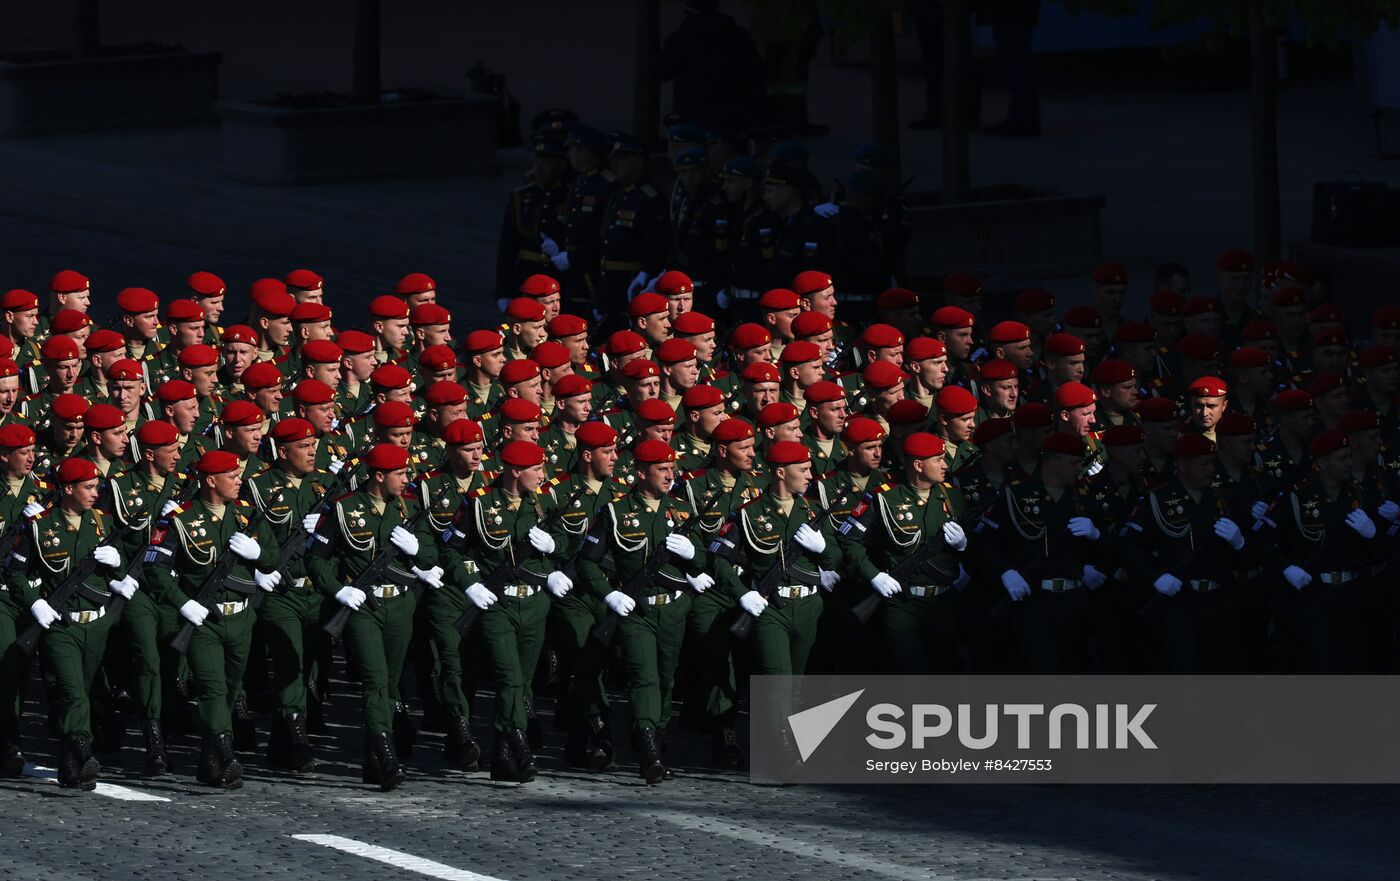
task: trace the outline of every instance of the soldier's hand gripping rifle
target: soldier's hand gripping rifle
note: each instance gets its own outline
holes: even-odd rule
[[[181,506],[187,504],[196,494],[199,484],[198,475],[192,471],[169,501]],[[107,605],[107,615],[112,618],[111,627],[115,627],[121,620],[127,600],[119,594],[114,593]],[[124,576],[138,581],[143,570],[146,557],[143,551],[130,561]],[[161,517],[157,522],[166,521],[166,517]]]
[[[220,614],[214,599],[222,593],[231,577],[229,573],[234,565],[243,558],[227,548],[220,555],[214,569],[205,579],[193,599],[197,603],[208,610],[208,617],[216,619]],[[170,645],[180,655],[188,653],[196,625],[186,620]],[[257,509],[239,534],[251,536],[266,517],[266,509]],[[234,589],[251,596],[258,589],[255,583],[245,582]]]
[[[792,567],[800,558],[803,548],[794,535],[787,544],[778,560],[783,561],[792,560],[792,564],[776,564],[768,570],[764,577],[753,589],[757,592],[775,609],[782,609],[786,602],[776,591],[777,587],[790,576]],[[730,628],[730,632],[737,639],[743,642],[748,636],[756,618],[745,610]],[[821,518],[829,515],[830,505],[819,510],[808,508],[814,514],[803,525],[809,525],[813,522],[821,523]],[[728,539],[721,536],[716,538],[715,544],[728,543]]]
[[[410,587],[418,582],[417,576],[394,566],[399,559],[400,549],[390,541],[386,541],[366,568],[354,580],[349,586],[363,592],[365,596],[363,607],[372,611],[378,608],[379,603],[371,588],[388,580],[405,587]],[[353,610],[348,606],[341,604],[322,628],[335,640],[339,640]],[[412,517],[400,524],[411,533],[429,510],[426,505],[420,505],[419,509]]]
[[[73,563],[69,575],[46,599],[49,605],[62,619],[74,599],[80,595],[96,603],[107,604],[114,595],[85,585],[86,579],[93,574],[100,563],[93,554],[84,559]],[[24,654],[32,654],[45,630],[37,621],[31,620],[29,627],[16,639],[16,644]],[[103,546],[116,547],[135,527],[128,524],[110,534]]]
[[[291,584],[289,571],[291,564],[309,551],[316,540],[314,534],[305,530],[301,521],[290,524],[290,533],[279,549],[278,558],[271,571],[281,573],[281,584]],[[370,443],[363,446],[345,460],[342,467],[320,498],[316,510],[324,516],[334,502],[348,491],[353,480],[356,466],[371,450],[374,444]]]

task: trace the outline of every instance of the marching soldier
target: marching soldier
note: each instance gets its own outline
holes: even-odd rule
[[[49,485],[33,472],[35,457],[35,433],[26,425],[13,424],[0,427],[0,473],[5,479],[5,490],[0,499],[0,521],[5,543],[0,551],[7,555],[15,544],[24,540],[25,529],[30,519],[44,512],[53,492]],[[14,645],[18,632],[23,632],[27,623],[17,598],[6,591],[0,593],[0,773],[13,777],[22,776],[24,758],[20,748],[19,722],[22,692],[30,665],[29,657]]]
[[[537,132],[533,137],[533,179],[513,191],[502,222],[497,259],[497,298],[513,297],[523,280],[550,267],[550,259],[560,251],[559,243],[567,242],[568,220],[567,200],[571,189],[564,177],[568,169],[564,140],[551,132]]]
[[[596,308],[601,321],[618,323],[629,299],[647,286],[647,282],[661,274],[669,243],[666,201],[646,178],[646,151],[641,142],[630,136],[614,132],[610,162],[615,185],[603,211],[598,283],[596,289]]]

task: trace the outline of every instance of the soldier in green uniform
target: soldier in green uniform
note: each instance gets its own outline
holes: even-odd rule
[[[179,471],[189,471],[195,461],[213,446],[208,434],[195,432],[199,419],[199,405],[194,385],[184,380],[168,380],[157,389],[155,398],[162,420],[170,422],[177,430],[177,446],[180,452]],[[212,427],[210,422],[205,429]]]
[[[478,330],[468,334],[463,342],[464,370],[464,384],[469,392],[467,418],[482,423],[484,429],[489,428],[484,421],[485,414],[492,414],[505,397],[505,391],[499,380],[501,371],[505,363],[504,340],[501,334],[494,330]]]
[[[129,599],[137,589],[136,581],[126,578],[120,551],[110,544],[111,522],[93,507],[100,494],[97,466],[83,459],[69,458],[59,465],[55,476],[62,489],[57,505],[31,519],[25,539],[9,553],[5,577],[8,590],[20,606],[27,607],[34,620],[44,629],[43,661],[46,687],[56,716],[62,743],[58,773],[60,786],[93,790],[101,768],[92,753],[92,726],[89,694],[103,658],[111,622],[105,608],[113,592]],[[82,583],[62,614],[50,605],[47,598],[68,579],[76,562],[92,556],[100,567]]]
[[[561,471],[571,471],[575,469],[579,452],[576,432],[591,420],[593,409],[593,382],[577,374],[569,374],[559,379],[554,386],[554,410],[549,428],[540,434],[539,444],[546,449],[547,458],[551,465]]]
[[[44,512],[54,497],[50,485],[34,474],[35,450],[35,434],[27,425],[11,424],[0,427],[0,474],[4,479],[4,491],[0,498],[0,528],[3,539],[0,552],[7,555],[17,542],[23,541],[25,528],[30,519]],[[24,760],[20,747],[19,724],[22,690],[30,667],[29,656],[13,645],[17,636],[28,623],[17,600],[8,591],[0,592],[0,773],[14,777],[22,775]]]
[[[275,563],[277,547],[266,524],[256,517],[252,505],[239,500],[243,467],[236,454],[215,449],[204,454],[194,465],[201,486],[195,499],[170,513],[170,527],[157,527],[152,533],[144,570],[153,593],[195,627],[187,656],[195,685],[203,744],[197,780],[208,785],[232,790],[241,787],[241,765],[234,754],[232,706],[247,664],[255,614],[249,609],[252,592],[281,580],[277,573],[266,574],[255,567],[270,567]],[[196,599],[225,552],[237,557],[208,607]]]
[[[672,438],[672,447],[677,451],[679,468],[684,472],[695,472],[709,467],[715,461],[714,432],[728,416],[722,392],[710,384],[698,384],[683,394],[681,415],[677,419],[681,424]]]
[[[561,598],[572,588],[572,580],[556,568],[564,538],[542,528],[555,502],[545,490],[544,449],[529,441],[507,442],[500,452],[502,471],[494,484],[475,490],[462,504],[446,537],[446,566],[473,605],[484,612],[479,626],[496,683],[495,741],[491,769],[492,779],[530,782],[538,772],[525,735],[528,717],[529,687],[543,645],[550,595]],[[509,579],[494,592],[481,584],[481,574],[498,572],[503,567],[510,569]]]
[[[406,779],[390,736],[395,717],[397,686],[409,647],[416,600],[412,589],[418,580],[436,589],[442,586],[442,570],[437,566],[438,546],[417,500],[408,495],[409,459],[406,447],[380,443],[369,452],[367,480],[361,488],[333,502],[317,526],[308,564],[313,585],[323,594],[352,610],[346,629],[346,644],[361,674],[366,735],[362,780],[388,792]],[[410,566],[411,572],[389,566],[380,583],[355,586],[354,582],[381,553],[398,553]],[[371,593],[377,602],[366,605]]]
[[[621,619],[618,628],[623,658],[626,665],[633,718],[633,741],[640,753],[639,771],[648,784],[660,783],[669,773],[661,760],[660,734],[669,723],[673,682],[685,629],[691,589],[714,584],[705,571],[709,561],[700,538],[682,527],[695,513],[689,504],[669,494],[675,475],[675,453],[661,441],[645,440],[634,450],[638,478],[631,493],[609,504],[592,529],[589,539],[592,549],[581,557],[579,572],[588,590]],[[655,579],[635,587],[636,597],[620,590],[647,567],[649,558],[663,553]],[[599,564],[604,553],[611,552],[617,569],[618,588]]]
[[[41,474],[52,474],[62,460],[70,457],[82,441],[84,434],[83,418],[90,405],[88,401],[74,393],[57,396],[52,403],[52,420],[46,417],[42,423],[33,423],[37,434],[35,472]]]

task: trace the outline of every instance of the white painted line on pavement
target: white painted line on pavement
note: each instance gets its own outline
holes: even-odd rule
[[[171,802],[169,798],[113,784],[98,782],[94,790],[96,794],[124,801],[157,802]],[[23,772],[25,776],[41,780],[57,783],[57,774],[56,769],[32,764],[26,764]]]
[[[446,881],[502,881],[496,878],[457,868],[402,852],[330,834],[299,834],[290,836],[294,839],[320,845],[403,869]]]

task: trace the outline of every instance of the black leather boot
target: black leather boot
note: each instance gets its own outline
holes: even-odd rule
[[[214,737],[207,736],[202,740],[200,760],[196,773],[196,779],[202,784],[214,786],[221,786],[221,767]]]
[[[70,742],[70,750],[73,754],[77,765],[80,788],[87,790],[94,789],[101,769],[98,761],[93,754],[91,741],[88,737],[81,735],[74,735],[69,738]]]
[[[464,716],[454,714],[447,717],[445,724],[447,734],[444,745],[443,758],[445,762],[461,770],[472,771],[479,770],[481,751],[479,746],[471,736],[469,722]]]
[[[241,695],[235,699],[231,708],[233,733],[232,738],[232,745],[238,749],[248,751],[254,751],[258,749],[258,742],[255,721],[247,700],[246,696]]]
[[[373,740],[370,735],[366,734],[362,762],[362,782],[368,784],[378,784],[380,780],[378,762],[372,744]]]
[[[16,744],[9,744],[0,749],[0,776],[15,778],[22,777],[25,764],[25,760],[20,747]]]
[[[400,764],[394,748],[394,744],[388,733],[381,733],[373,736],[371,743],[378,768],[378,783],[381,791],[390,791],[404,782],[406,776]]]
[[[537,774],[537,768],[525,733],[518,729],[511,731],[510,739],[511,749],[516,764],[517,780],[522,783],[533,781]]]
[[[315,766],[314,752],[308,734],[306,718],[298,714],[292,714],[286,721],[289,730],[291,751],[290,750],[291,768],[298,773],[308,773],[314,770]]]
[[[399,754],[406,758],[411,757],[418,731],[413,725],[406,706],[403,702],[396,702],[393,719],[393,742]]]
[[[325,735],[327,731],[324,719],[324,706],[325,698],[319,685],[314,679],[307,683],[307,727],[310,734]]]
[[[226,790],[235,790],[241,788],[241,764],[234,753],[233,735],[225,734],[215,738],[214,743],[219,770],[218,775],[213,785],[220,786]]]
[[[648,784],[654,785],[665,779],[667,770],[661,760],[661,753],[656,730],[652,728],[644,728],[638,733],[639,754],[639,772]]]
[[[292,757],[291,732],[286,719],[279,714],[275,713],[270,721],[267,757],[269,765],[275,768],[289,770],[293,767]]]
[[[81,783],[79,777],[78,765],[71,738],[64,740],[60,745],[60,752],[57,773],[58,782],[62,788],[81,788]]]
[[[614,766],[615,754],[610,726],[604,718],[597,716],[592,716],[586,721],[592,738],[592,744],[589,754],[589,766],[596,770],[606,770]]]
[[[158,776],[167,773],[170,769],[162,726],[158,720],[147,720],[143,726],[146,753],[143,773],[147,776]]]
[[[490,773],[491,780],[515,782],[518,778],[518,770],[509,739],[509,735],[496,731]]]
[[[532,697],[528,696],[524,699],[527,718],[525,733],[530,748],[534,750],[541,750],[543,746],[543,738],[541,725],[535,710],[534,702]]]
[[[712,765],[717,768],[731,770],[736,770],[742,767],[743,759],[731,718],[718,719],[712,735]]]

